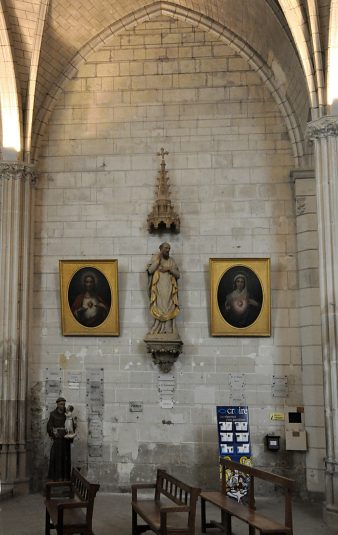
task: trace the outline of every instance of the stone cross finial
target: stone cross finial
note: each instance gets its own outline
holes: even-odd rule
[[[164,151],[164,150],[163,146],[160,150],[161,151],[157,153],[157,155],[162,157],[162,162],[164,162],[164,157],[165,155],[169,155],[169,152],[168,151]]]

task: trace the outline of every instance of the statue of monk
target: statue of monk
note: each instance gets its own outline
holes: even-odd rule
[[[69,480],[71,472],[71,448],[72,438],[67,437],[67,431],[65,427],[66,418],[66,409],[65,405],[66,401],[64,397],[59,397],[56,401],[57,406],[55,410],[51,412],[47,424],[47,431],[52,441],[48,472],[48,480],[59,481]]]

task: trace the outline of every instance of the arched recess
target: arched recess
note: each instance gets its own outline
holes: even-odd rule
[[[7,26],[5,9],[2,0],[0,3],[0,98],[2,131],[2,156],[4,160],[13,160],[20,159],[22,143],[22,120],[20,110],[18,89],[9,34]]]
[[[306,77],[309,95],[312,113],[314,118],[318,117],[319,112],[318,109],[322,104],[321,99],[318,98],[317,85],[310,52],[309,47],[310,36],[307,24],[304,18],[299,0],[294,1],[290,0],[279,0],[279,2],[289,26],[301,60],[304,72]]]
[[[41,0],[40,8],[35,31],[35,34],[30,67],[30,74],[28,84],[27,100],[25,122],[25,131],[24,148],[26,161],[30,161],[30,156],[32,137],[32,128],[37,79],[39,62],[41,47],[42,37],[50,1],[51,0]]]
[[[337,114],[338,110],[338,71],[337,67],[338,57],[338,0],[331,0],[330,12],[329,33],[328,63],[327,70],[327,95],[328,103],[332,108],[332,113]]]
[[[273,69],[262,60],[260,55],[239,36],[228,28],[207,16],[184,7],[161,1],[140,9],[110,25],[87,43],[74,57],[71,63],[66,67],[51,91],[48,95],[36,118],[37,130],[33,137],[33,160],[37,162],[40,145],[45,129],[60,93],[68,82],[76,73],[81,64],[94,52],[107,43],[114,36],[143,22],[148,21],[158,16],[163,15],[187,22],[205,31],[211,32],[241,55],[260,76],[263,82],[270,91],[276,102],[284,119],[289,135],[295,162],[295,167],[301,165],[304,154],[304,138],[302,129],[293,105],[285,91],[283,73],[278,69]],[[304,81],[304,90],[306,90],[306,85]]]

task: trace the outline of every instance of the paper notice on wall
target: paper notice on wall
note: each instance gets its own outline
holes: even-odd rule
[[[229,384],[231,388],[235,390],[239,390],[245,386],[245,375],[241,373],[230,373],[229,376]]]
[[[102,418],[90,417],[88,419],[88,439],[92,444],[94,439],[95,440],[100,439],[100,442],[102,442],[103,432]]]
[[[166,409],[173,408],[174,404],[173,400],[171,399],[162,399],[161,401],[160,399],[160,404],[161,408]]]
[[[277,376],[273,375],[272,378],[272,382],[271,386],[272,396],[275,397],[287,397],[289,392],[288,387],[288,377],[286,376]]]
[[[173,408],[174,404],[174,396],[176,384],[176,380],[175,375],[167,373],[168,374],[158,374],[158,389],[160,400],[160,404],[161,408],[166,409]]]
[[[285,419],[285,414],[282,412],[273,412],[275,413],[270,413],[270,420],[275,421],[284,421]]]
[[[80,384],[76,382],[69,382],[68,384],[68,388],[72,390],[79,390],[80,386]]]
[[[60,393],[60,381],[52,380],[47,380],[45,384],[46,390],[46,395],[49,397],[53,396],[54,397],[58,397]]]
[[[102,458],[103,454],[103,446],[101,445],[94,445],[88,444],[88,456],[91,458]]]
[[[162,374],[158,375],[158,391],[161,392],[163,391],[168,392],[174,392],[175,390],[176,381],[175,380],[175,376],[171,374]]]
[[[69,371],[67,374],[67,382],[70,383],[81,383],[82,377],[82,373],[79,371]]]
[[[230,402],[234,405],[244,405],[245,403],[245,395],[244,390],[230,390],[229,396]]]
[[[87,421],[88,427],[88,456],[91,458],[101,458],[103,454],[103,423],[104,401],[104,383],[103,369],[87,369],[86,390]]]
[[[233,406],[246,405],[245,396],[245,386],[246,384],[245,379],[245,375],[242,373],[229,373],[229,387],[230,385],[229,394],[229,404]]]
[[[103,381],[103,368],[99,368],[95,369],[93,368],[89,368],[91,369],[87,369],[86,373],[87,377],[87,381],[91,382],[102,381]]]
[[[43,373],[44,378],[45,388],[46,399],[47,403],[55,403],[56,399],[60,396],[61,392],[61,372],[60,368],[46,368]]]
[[[89,401],[92,404],[103,403],[103,393],[102,384],[99,382],[90,382],[87,390]]]
[[[61,381],[61,374],[62,370],[59,368],[46,368],[43,373],[44,377],[44,380],[52,380]]]

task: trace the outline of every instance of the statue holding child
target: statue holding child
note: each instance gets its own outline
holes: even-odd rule
[[[76,420],[73,416],[73,406],[69,405],[66,410],[66,399],[60,396],[56,401],[57,406],[55,410],[50,413],[49,419],[47,425],[47,432],[52,440],[48,472],[48,480],[57,481],[64,481],[70,479],[71,467],[71,444],[75,436]]]

